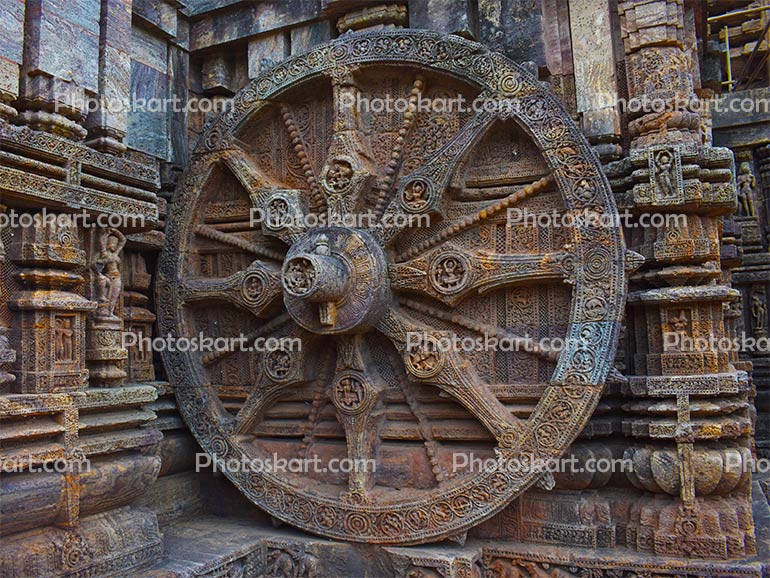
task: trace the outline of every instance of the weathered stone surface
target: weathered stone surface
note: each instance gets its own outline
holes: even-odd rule
[[[264,72],[271,67],[277,64],[289,55],[289,46],[287,34],[284,32],[278,32],[258,37],[248,43],[248,75],[250,79],[255,77]]]
[[[23,0],[9,0],[0,6],[0,57],[14,63],[19,64],[22,62],[22,56],[24,33],[24,24],[25,4]]]
[[[331,39],[331,27],[329,22],[323,21],[292,28],[290,37],[291,55],[301,54],[307,52],[312,48]]]
[[[479,40],[499,52],[518,62],[533,62],[539,67],[546,67],[546,53],[543,41],[543,0],[478,0],[478,12]]]
[[[621,135],[620,118],[617,104],[619,96],[613,51],[610,5],[606,0],[577,0],[569,3],[572,46],[576,84],[577,110],[582,116],[582,128],[591,141],[618,141]]]
[[[410,0],[408,4],[409,22],[410,27],[434,30],[442,32],[459,34],[471,38],[475,38],[478,32],[475,25],[475,21],[469,0]]]
[[[224,13],[213,15],[204,15],[201,19],[193,21],[190,32],[190,50],[199,50],[218,44],[301,24],[317,19],[318,0],[294,0],[290,3],[275,3],[271,2],[238,5]]]
[[[131,94],[134,101],[142,100],[147,104],[146,108],[140,108],[132,109],[128,118],[128,134],[125,140],[127,145],[165,160],[168,154],[167,145],[168,117],[165,109],[168,80],[167,76],[156,69],[136,61],[131,62]]]
[[[92,93],[96,93],[98,89],[98,60],[100,0],[78,0],[73,4],[52,0],[42,0],[30,5],[27,10],[27,20],[30,24],[26,30],[25,55],[25,66],[27,75],[40,72],[74,83]]]
[[[169,36],[173,37],[177,36],[178,16],[177,8],[173,2],[168,2],[165,0],[132,0],[131,6],[132,12],[148,23]]]

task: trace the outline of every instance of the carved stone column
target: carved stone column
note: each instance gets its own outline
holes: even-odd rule
[[[630,114],[628,157],[609,168],[621,210],[626,209],[639,218],[627,231],[628,246],[646,257],[645,267],[632,278],[627,346],[629,383],[625,388],[623,432],[632,442],[625,455],[636,465],[629,479],[637,489],[657,495],[655,500],[632,500],[626,507],[625,535],[628,546],[662,555],[726,558],[749,555],[755,551],[749,476],[742,468],[750,456],[751,412],[748,374],[737,370],[729,353],[721,348],[719,340],[728,336],[723,312],[740,294],[729,287],[720,267],[721,217],[734,211],[736,198],[731,151],[706,145],[700,114],[689,104],[695,93],[694,71],[698,68],[688,44],[688,8],[682,0],[622,0],[619,4],[631,104],[640,105],[639,112]],[[668,215],[658,227],[641,226],[644,213]]]
[[[145,259],[141,253],[126,251],[123,257],[123,270],[125,274],[125,289],[123,293],[123,316],[126,332],[136,335],[139,340],[147,338],[151,339],[153,335],[153,328],[156,317],[147,307],[149,299],[145,293],[150,290],[151,276],[147,271]],[[155,374],[152,352],[139,345],[135,345],[128,348],[128,361],[127,368],[129,381],[135,383],[155,380]]]
[[[85,265],[85,255],[80,246],[77,227],[73,224],[60,223],[57,219],[41,220],[38,225],[21,229],[20,239],[11,244],[9,251],[11,260],[22,268],[17,277],[22,288],[10,297],[9,308],[18,312],[18,321],[13,328],[13,341],[21,346],[14,372],[17,378],[16,387],[22,393],[44,393],[81,390],[87,386],[89,373],[85,363],[85,325],[87,313],[94,310],[97,304],[76,293],[84,278],[74,269]]]

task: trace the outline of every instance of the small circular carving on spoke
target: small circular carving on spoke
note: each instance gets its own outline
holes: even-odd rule
[[[294,361],[292,353],[283,349],[276,349],[266,353],[264,360],[264,365],[265,371],[269,377],[275,381],[284,381],[292,374],[294,366]]]
[[[403,209],[408,212],[413,213],[419,213],[424,211],[431,203],[433,193],[432,186],[427,180],[420,178],[416,178],[407,182],[402,188],[400,196],[400,202]]]
[[[418,344],[414,347],[406,352],[405,358],[408,371],[418,378],[425,379],[436,376],[443,368],[445,361],[439,340],[434,336],[428,335]]]
[[[266,202],[266,213],[264,216],[264,224],[267,229],[275,231],[279,230],[289,225],[291,220],[291,215],[290,202],[280,194],[276,194]]]
[[[332,398],[335,405],[339,410],[345,413],[352,414],[360,413],[369,405],[371,388],[368,384],[363,376],[354,372],[348,372],[338,377],[334,385]]]
[[[452,294],[461,291],[469,282],[471,266],[467,258],[458,252],[450,252],[442,254],[433,260],[430,270],[430,281],[434,288],[441,293],[446,294]]]
[[[347,190],[352,183],[354,172],[353,168],[350,162],[344,159],[335,159],[332,163],[331,167],[328,169],[324,179],[324,185],[326,189],[334,193],[341,193]]]
[[[263,299],[266,292],[267,281],[264,275],[255,271],[244,276],[241,288],[242,295],[244,300],[251,304],[257,304]]]

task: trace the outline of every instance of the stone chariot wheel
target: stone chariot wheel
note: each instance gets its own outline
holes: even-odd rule
[[[176,338],[245,337],[242,343],[193,343],[164,351],[164,361],[183,416],[195,437],[243,494],[273,516],[293,526],[331,538],[381,544],[416,544],[454,536],[496,513],[544,475],[542,470],[525,464],[560,457],[588,421],[611,369],[625,297],[625,250],[609,186],[586,141],[553,95],[515,64],[471,41],[424,31],[396,30],[348,35],[281,64],[239,91],[230,107],[205,128],[173,202],[157,282],[160,332]]]

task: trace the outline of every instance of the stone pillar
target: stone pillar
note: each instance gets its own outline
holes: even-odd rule
[[[146,294],[150,290],[151,276],[147,271],[145,260],[141,253],[126,251],[123,258],[123,269],[126,278],[125,289],[123,293],[123,318],[126,325],[125,329],[126,333],[136,335],[139,340],[153,338],[153,328],[156,317],[147,307],[149,298]],[[132,383],[155,381],[155,374],[152,352],[140,344],[128,347],[128,380]]]
[[[609,0],[576,0],[569,3],[569,16],[574,64],[577,104],[577,111],[580,116],[582,129],[603,162],[616,160],[621,156],[622,150],[619,143],[621,138],[620,117],[617,103],[619,98],[612,32],[612,22]]]
[[[89,114],[86,124],[89,132],[87,144],[101,151],[111,153],[120,153],[125,151],[126,147],[122,142],[127,130],[128,106],[130,102],[129,90],[131,70],[129,48],[131,40],[131,0],[101,0],[98,85],[99,95],[99,108]]]
[[[740,296],[721,271],[722,217],[734,212],[736,197],[731,150],[707,146],[698,109],[689,107],[695,93],[694,71],[699,67],[689,46],[683,0],[621,0],[618,6],[625,49],[629,97],[641,110],[629,115],[630,150],[627,157],[609,167],[620,208],[637,216],[634,225],[643,225],[642,215],[663,215],[657,226],[631,226],[627,232],[628,247],[647,258],[642,270],[633,275],[629,300],[627,355],[629,382],[625,388],[623,432],[630,440],[626,455],[636,465],[627,478],[638,490],[656,495],[656,499],[619,500],[618,511],[623,511],[627,545],[659,555],[729,558],[754,554],[755,549],[750,488],[751,476],[743,466],[750,459],[751,411],[749,376],[735,367],[730,352],[722,349],[718,341],[727,336],[724,311]]]
[[[64,223],[57,219],[43,219],[43,214],[37,214],[38,220],[35,226],[21,228],[20,240],[13,242],[9,249],[10,260],[22,268],[17,277],[21,284],[20,290],[13,293],[8,303],[9,308],[17,312],[17,319],[13,326],[13,341],[21,346],[14,370],[17,390],[22,393],[50,393],[82,390],[87,386],[89,373],[85,361],[85,335],[86,315],[95,309],[97,304],[79,295],[77,291],[84,279],[75,269],[85,264],[85,252],[81,250],[77,227],[73,224]]]

